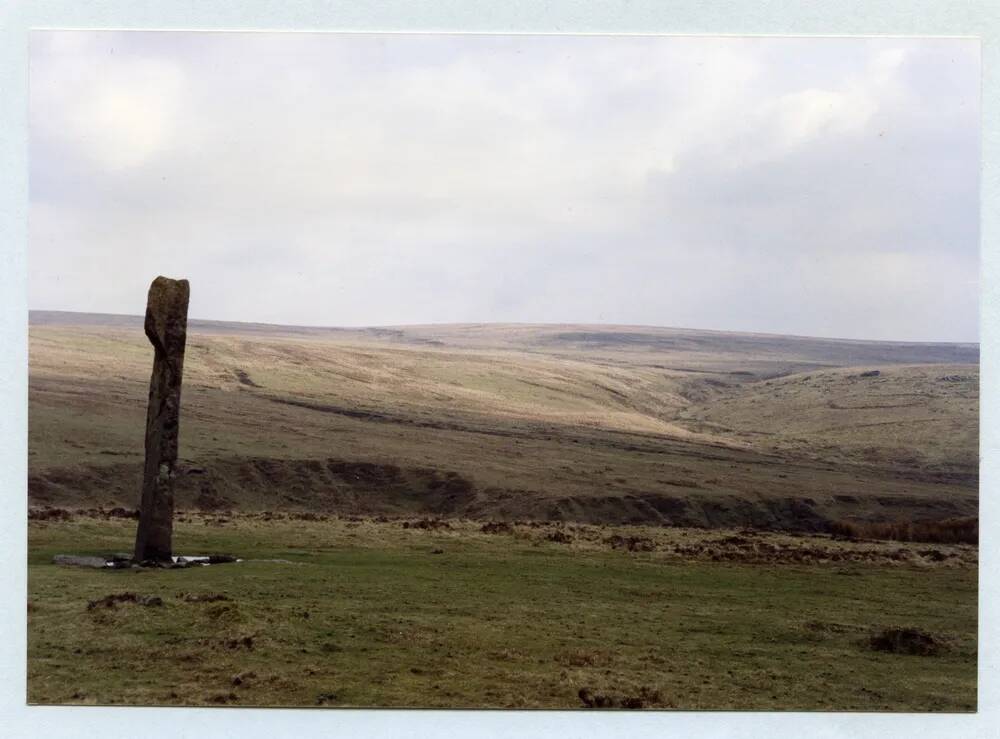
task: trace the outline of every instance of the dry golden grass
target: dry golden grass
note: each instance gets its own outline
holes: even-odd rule
[[[883,367],[877,376],[864,376],[865,368],[841,368],[796,374],[735,387],[717,388],[709,397],[684,409],[680,415],[692,429],[774,450],[785,450],[838,461],[908,465],[960,472],[974,471],[978,464],[979,367],[967,365],[934,364]]]
[[[341,504],[315,497],[337,481],[309,470],[332,459],[402,468],[408,480],[425,468],[458,475],[473,491],[454,510],[469,515],[700,524],[800,525],[811,529],[830,519],[907,520],[975,515],[978,427],[978,366],[954,362],[976,357],[973,348],[870,344],[627,327],[458,326],[368,330],[308,330],[193,323],[187,344],[180,453],[187,464],[213,473],[230,505],[260,509],[285,506],[342,510]],[[31,327],[29,447],[33,504],[134,505],[135,470],[140,458],[151,352],[138,321],[103,321],[88,326],[48,321]],[[874,366],[831,367],[840,362],[877,361],[878,377],[860,377]],[[281,486],[288,497],[267,497],[274,486]],[[261,465],[274,467],[271,478],[258,472]],[[243,489],[231,479],[248,479]]]

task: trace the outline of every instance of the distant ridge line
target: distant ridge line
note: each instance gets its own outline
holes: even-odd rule
[[[633,324],[545,323],[491,322],[386,325],[350,327],[286,324],[193,318],[188,321],[189,328],[221,331],[227,328],[248,332],[280,332],[298,334],[347,333],[377,334],[386,332],[443,329],[497,328],[554,330],[574,329],[581,334],[615,330],[642,331],[656,331],[687,335],[707,334],[717,336],[820,342],[858,345],[951,347],[980,350],[980,342],[916,341],[843,338],[714,329],[703,329]],[[29,313],[28,325],[80,325],[113,327],[142,326],[144,319],[142,315],[31,309]]]

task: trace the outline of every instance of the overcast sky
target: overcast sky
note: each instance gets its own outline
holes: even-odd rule
[[[978,341],[979,46],[972,40],[172,33],[35,32],[31,47],[29,300],[31,308],[142,314],[149,282],[158,274],[190,279],[192,318],[351,326],[451,322],[569,322],[638,324],[878,339]]]

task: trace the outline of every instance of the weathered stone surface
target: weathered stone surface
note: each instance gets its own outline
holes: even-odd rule
[[[135,561],[169,561],[172,554],[172,522],[174,502],[173,487],[177,457],[180,401],[190,283],[186,280],[174,280],[160,276],[155,279],[149,289],[144,331],[154,348],[154,361],[150,385],[145,444],[145,464],[135,551]]]

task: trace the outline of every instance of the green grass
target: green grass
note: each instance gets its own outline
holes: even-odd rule
[[[449,532],[406,531],[396,524],[240,520],[220,528],[198,520],[176,524],[175,547],[180,553],[231,552],[250,559],[287,558],[292,564],[253,561],[186,570],[96,571],[52,565],[53,554],[129,551],[135,522],[81,519],[29,526],[28,701],[36,703],[300,705],[458,707],[580,707],[579,688],[625,696],[659,691],[651,707],[689,709],[751,709],[968,711],[976,708],[976,569],[821,565],[773,566],[661,559],[649,554],[577,549],[522,537],[481,535],[472,527]],[[873,652],[864,645],[870,629],[893,625],[915,625],[949,641],[942,656],[920,657]],[[89,600],[124,591],[163,597],[165,606],[86,609]],[[222,593],[229,601],[190,603],[181,593]],[[252,648],[231,642],[252,636]]]

